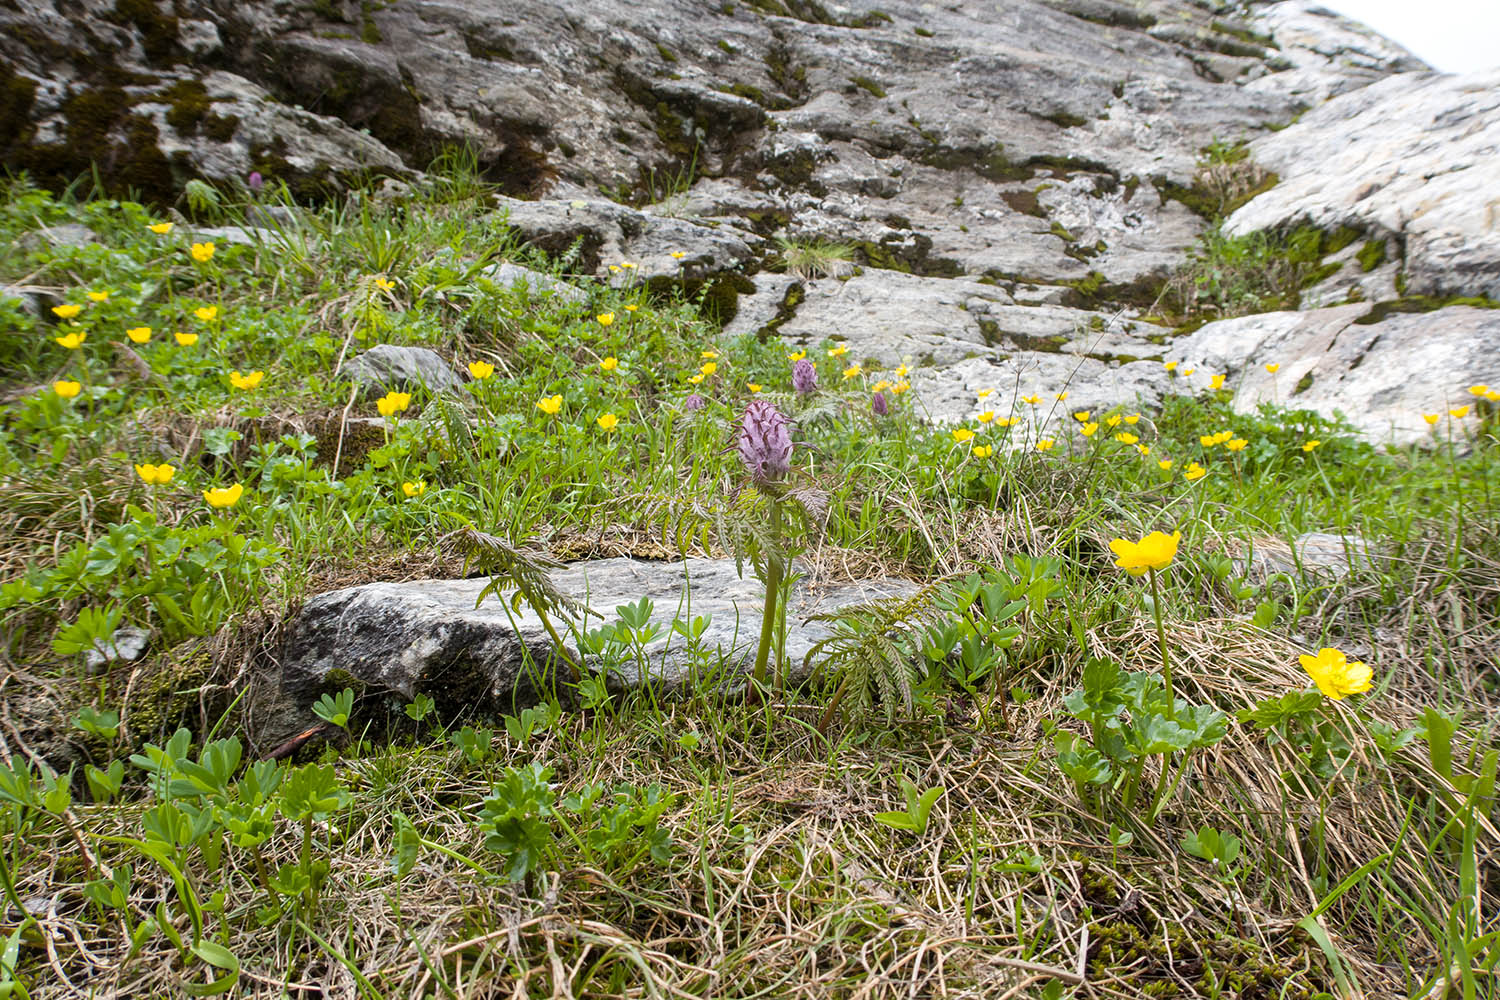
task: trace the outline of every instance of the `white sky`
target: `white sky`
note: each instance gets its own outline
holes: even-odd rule
[[[1320,0],[1322,5],[1365,23],[1405,47],[1437,69],[1450,72],[1466,72],[1500,66],[1500,0]]]

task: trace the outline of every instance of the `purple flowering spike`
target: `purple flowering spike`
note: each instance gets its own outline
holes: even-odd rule
[[[247,178],[247,185],[251,191],[257,193],[261,191],[263,186],[263,176],[257,171],[252,171]]]
[[[883,391],[878,391],[874,393],[872,400],[872,412],[877,416],[885,417],[889,412],[889,405],[886,397]]]
[[[812,362],[806,359],[800,359],[793,363],[791,375],[792,384],[795,391],[800,395],[808,395],[817,390],[817,375],[816,370]]]
[[[688,412],[694,412],[702,410],[706,405],[706,401],[700,394],[694,393],[686,398],[683,403],[684,409]]]
[[[736,440],[736,447],[741,461],[756,483],[768,483],[782,478],[789,471],[792,446],[789,419],[767,400],[757,399],[751,401],[744,412]]]

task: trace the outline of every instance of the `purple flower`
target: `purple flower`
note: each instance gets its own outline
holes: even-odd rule
[[[258,193],[262,190],[263,184],[263,176],[257,171],[252,171],[247,178],[247,185],[252,192]]]
[[[743,415],[736,439],[736,448],[743,464],[757,485],[779,480],[789,471],[792,446],[789,419],[767,400],[755,399],[750,402]]]
[[[705,399],[697,393],[693,393],[685,399],[683,405],[685,410],[689,412],[694,412],[702,410],[706,405]]]
[[[889,414],[889,405],[886,397],[883,391],[878,391],[874,393],[871,404],[874,415],[883,417]]]
[[[817,390],[817,375],[816,370],[812,362],[806,359],[800,359],[793,363],[791,375],[792,384],[795,391],[800,395],[808,395]]]

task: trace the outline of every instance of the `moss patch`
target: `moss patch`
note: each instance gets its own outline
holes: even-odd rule
[[[1368,240],[1357,254],[1357,259],[1363,272],[1367,273],[1372,271],[1385,262],[1386,258],[1386,248],[1384,240]]]
[[[1374,304],[1368,312],[1354,320],[1354,324],[1365,325],[1375,324],[1393,314],[1430,312],[1451,306],[1464,306],[1482,309],[1500,309],[1500,301],[1486,297],[1466,296],[1441,297],[1414,295]]]
[[[154,65],[170,65],[179,61],[182,53],[178,43],[179,25],[177,17],[170,14],[164,14],[153,0],[116,0],[114,10],[107,18],[117,24],[134,27],[141,37],[144,51],[148,61]]]

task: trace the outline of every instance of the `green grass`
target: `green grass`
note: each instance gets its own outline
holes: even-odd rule
[[[191,259],[189,218],[162,236],[145,227],[168,216],[128,203],[46,194],[14,181],[0,200],[0,276],[81,306],[82,348],[57,346],[58,323],[0,301],[0,617],[4,638],[0,936],[17,944],[0,968],[33,995],[173,995],[220,978],[229,994],[378,996],[1315,996],[1360,988],[1370,995],[1493,991],[1496,655],[1500,645],[1500,460],[1492,405],[1437,427],[1436,446],[1386,450],[1311,412],[1233,413],[1227,392],[1173,397],[1163,407],[1037,451],[1030,407],[1011,428],[970,419],[971,442],[922,422],[904,393],[887,419],[870,415],[869,391],[898,372],[842,373],[855,358],[812,349],[824,390],[810,403],[792,397],[786,344],[720,337],[691,297],[576,278],[590,299],[579,305],[490,285],[482,268],[505,257],[566,276],[569,266],[516,245],[472,178],[442,175],[403,204],[352,195],[265,242]],[[793,465],[832,499],[823,535],[796,539],[825,578],[897,572],[928,584],[981,572],[1009,610],[930,593],[882,626],[910,701],[849,698],[819,735],[839,673],[750,701],[707,684],[670,699],[561,687],[544,719],[509,704],[439,705],[429,716],[379,692],[358,691],[345,734],[307,745],[273,780],[268,766],[208,762],[165,787],[128,759],[151,745],[197,761],[211,739],[237,738],[251,761],[271,748],[249,745],[280,623],[311,593],[355,583],[461,571],[438,540],[466,523],[554,556],[723,554],[711,532],[681,549],[659,516],[667,498],[722,499],[745,479],[724,442],[753,385],[801,419]],[[1132,756],[1162,806],[1154,818],[1105,785],[1079,786],[1059,769],[1059,748],[1101,738],[1068,695],[1098,681],[1100,660],[1146,679],[1163,661],[1146,582],[1115,569],[1110,540],[1181,530],[1177,561],[1160,575],[1162,623],[1179,698],[1224,722],[1200,747]],[[338,361],[378,342],[428,346],[456,362],[496,366],[449,401],[423,395],[357,449],[342,419],[377,412],[334,374]],[[1297,654],[1337,646],[1373,666],[1374,690],[1260,727],[1236,715],[1310,687]],[[1381,555],[1342,577],[1247,571],[1247,549],[1275,550],[1308,530],[1362,535]],[[154,631],[147,657],[90,674],[75,650],[115,623]],[[99,242],[58,250],[25,234],[70,221],[91,226]],[[939,787],[923,823],[904,829],[876,819]],[[981,638],[929,658],[920,621]],[[1240,839],[1228,866],[1205,861],[1206,827]],[[242,484],[235,506],[210,510],[203,489]],[[133,464],[173,464],[170,482],[148,489]],[[190,824],[166,847],[147,833],[178,813]],[[872,639],[870,610],[846,616],[851,642]],[[1241,452],[1199,442],[1222,429],[1248,441]],[[1145,696],[1121,721],[1140,725],[1162,706]],[[254,391],[232,388],[234,371],[266,373]],[[232,222],[245,208],[227,201],[200,209]],[[20,904],[37,899],[56,913],[28,921]],[[116,906],[103,880],[130,867]],[[72,400],[51,390],[59,379],[82,383]],[[1180,473],[1193,460],[1210,470],[1194,483]]]

